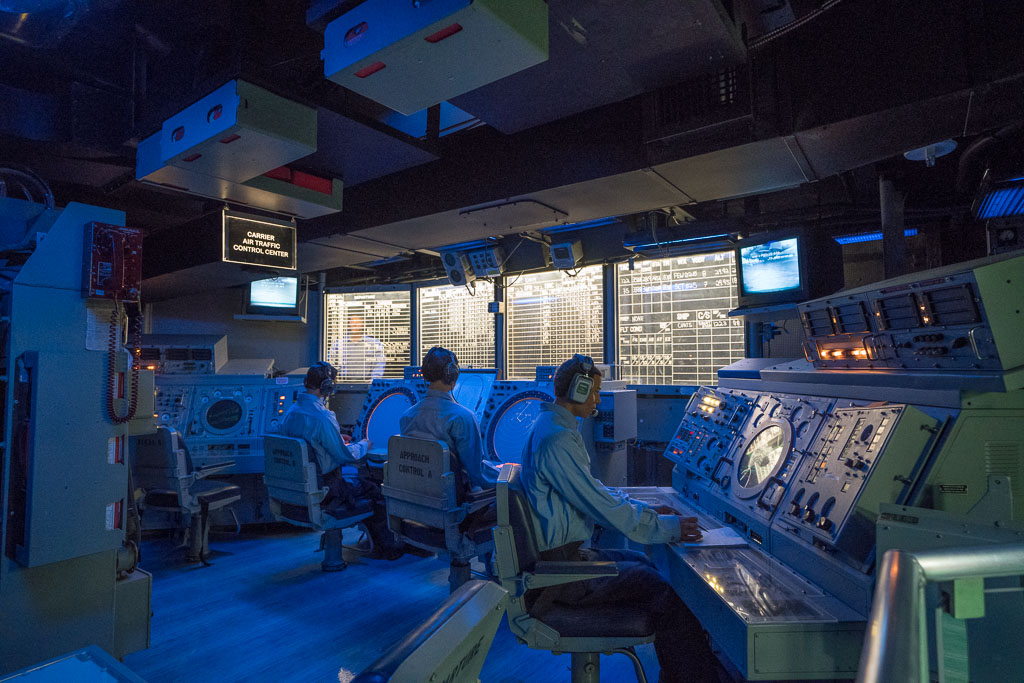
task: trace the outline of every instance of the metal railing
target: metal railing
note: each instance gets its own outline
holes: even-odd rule
[[[859,665],[858,683],[879,683],[883,681],[902,681],[927,683],[929,679],[928,640],[925,604],[926,583],[975,578],[993,578],[1024,574],[1024,544],[977,546],[911,553],[899,550],[889,550],[884,555],[879,569],[876,588]]]

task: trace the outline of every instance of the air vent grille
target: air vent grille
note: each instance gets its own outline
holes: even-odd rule
[[[856,303],[847,304],[834,307],[833,311],[837,332],[844,333],[851,333],[868,332],[870,330],[867,312],[862,302],[854,302]]]
[[[933,325],[959,325],[976,323],[980,321],[979,311],[975,303],[972,289],[968,284],[925,292],[923,296],[931,313]]]
[[[709,75],[689,80],[659,89],[649,94],[645,102],[645,127],[649,140],[676,133],[684,132],[749,113],[749,82],[745,67],[741,65],[723,69]]]
[[[886,329],[913,329],[921,326],[916,299],[910,294],[906,294],[878,300],[879,313],[881,312],[884,325]]]
[[[831,316],[828,308],[820,308],[822,309],[809,310],[804,313],[804,319],[808,337],[819,337],[832,335],[834,331],[832,324]]]

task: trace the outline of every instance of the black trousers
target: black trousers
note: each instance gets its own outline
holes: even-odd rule
[[[624,603],[644,608],[655,617],[655,649],[661,670],[660,681],[664,683],[703,682],[718,683],[717,671],[719,666],[700,623],[648,557],[639,551],[587,548],[578,550],[579,559],[587,561],[613,561],[619,564],[618,576],[591,579],[577,584],[567,584],[565,592],[557,593],[552,602],[580,606],[591,606]]]
[[[361,501],[372,501],[372,515],[363,522],[372,541],[375,551],[386,555],[402,549],[405,545],[397,540],[388,527],[385,502],[380,489],[380,484],[365,476],[358,476],[353,479],[346,479],[341,475],[340,468],[323,476],[324,485],[328,487],[329,495],[324,504],[324,509],[330,514],[355,506]]]

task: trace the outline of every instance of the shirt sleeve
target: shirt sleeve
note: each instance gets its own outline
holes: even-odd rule
[[[593,519],[611,526],[635,542],[648,544],[674,542],[680,539],[681,533],[677,518],[670,515],[660,515],[644,504],[630,498],[621,491],[610,492],[604,485],[590,474],[589,463],[584,447],[574,437],[572,432],[565,430],[553,434],[539,445],[536,456],[536,465],[562,495],[566,502]]]
[[[339,467],[356,462],[362,456],[358,455],[354,457],[350,446],[345,445],[340,435],[340,431],[337,427],[336,418],[332,420],[326,417],[317,421],[316,439],[323,450],[329,455],[335,466]],[[335,418],[332,412],[325,410],[331,418]],[[358,445],[354,451],[358,454],[361,449]]]
[[[450,420],[449,431],[459,458],[472,484],[484,488],[493,488],[494,482],[488,480],[483,471],[483,444],[478,425],[471,415],[456,415]]]

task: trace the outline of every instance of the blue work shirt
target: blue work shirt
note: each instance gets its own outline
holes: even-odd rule
[[[673,542],[682,538],[677,516],[657,514],[652,508],[616,489],[610,489],[592,475],[590,458],[574,417],[567,409],[554,403],[543,403],[540,414],[523,452],[521,480],[533,511],[534,525],[542,551],[592,538],[594,520],[614,528],[635,542],[649,544]]]
[[[366,454],[366,445],[361,442],[347,445],[343,442],[336,416],[330,409],[326,407],[320,397],[307,392],[299,395],[294,403],[285,412],[279,431],[280,435],[304,439],[309,443],[320,469],[320,474],[325,474],[337,468],[359,462]]]
[[[472,486],[492,490],[497,482],[498,469],[486,460],[479,428],[473,412],[456,402],[450,392],[428,389],[426,397],[408,409],[400,418],[400,433],[405,436],[437,440],[446,443],[451,454],[456,455],[466,472]]]

